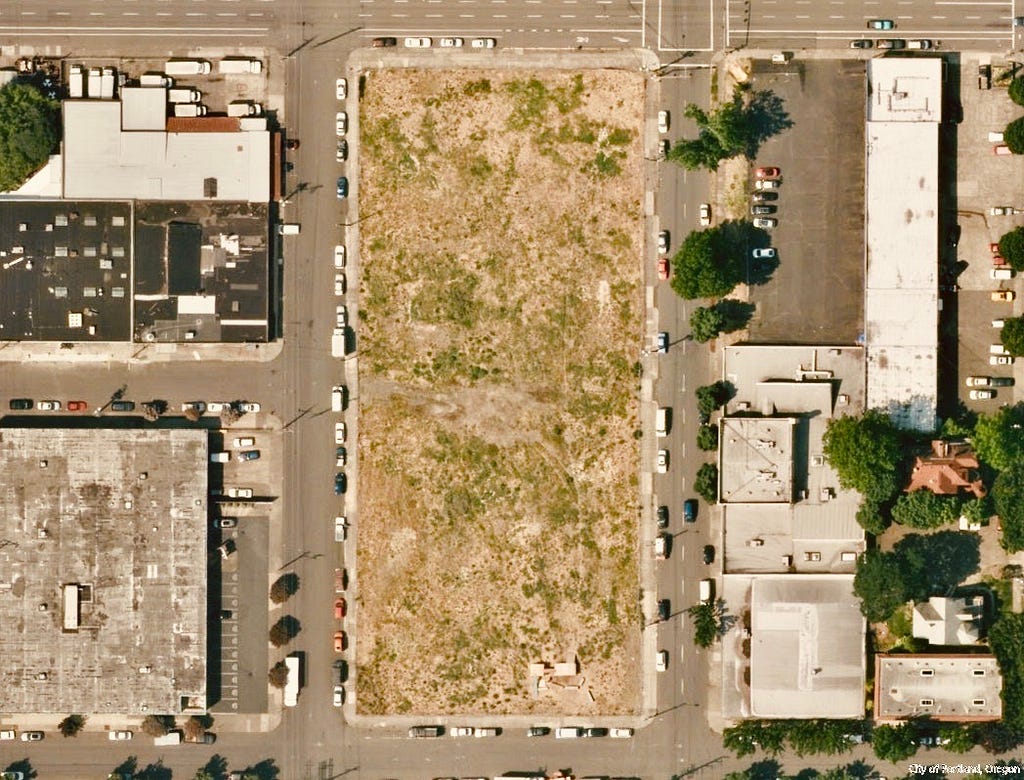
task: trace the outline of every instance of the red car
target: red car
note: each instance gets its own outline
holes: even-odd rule
[[[781,170],[777,167],[762,167],[755,170],[755,177],[759,179],[773,179],[781,177]]]
[[[68,411],[85,411],[88,407],[86,402],[82,401],[69,401],[66,407]]]
[[[667,280],[669,277],[669,262],[667,257],[659,257],[657,263],[658,277],[662,280]]]
[[[334,613],[335,619],[339,620],[345,617],[346,611],[346,603],[344,599],[337,599],[334,603]]]
[[[346,639],[344,631],[336,631],[333,638],[334,642],[334,651],[337,653],[341,653],[345,648]]]

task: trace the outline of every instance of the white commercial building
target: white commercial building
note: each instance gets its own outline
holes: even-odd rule
[[[939,129],[942,99],[942,61],[937,58],[885,58],[868,61],[868,95],[866,137],[866,210],[865,339],[867,363],[867,407],[887,412],[898,425],[923,432],[935,429],[938,362],[938,335]]]

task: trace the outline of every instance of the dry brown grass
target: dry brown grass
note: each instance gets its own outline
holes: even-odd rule
[[[368,74],[361,103],[361,268],[359,317],[359,476],[357,690],[360,713],[634,712],[638,705],[639,612],[637,563],[638,379],[634,372],[642,331],[641,234],[643,80],[626,72],[553,73],[401,70]],[[578,654],[594,703],[532,697],[526,676],[528,662],[564,660]]]

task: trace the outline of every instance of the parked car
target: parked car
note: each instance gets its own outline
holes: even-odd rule
[[[655,558],[661,560],[669,558],[671,554],[672,535],[666,533],[657,535],[654,541],[654,550]]]
[[[715,554],[715,550],[714,546],[709,544],[703,547],[703,560],[704,564],[709,565],[714,562]]]
[[[966,379],[966,385],[969,387],[984,387],[990,385],[991,381],[991,378],[986,376],[968,376]]]
[[[335,296],[343,296],[346,291],[346,277],[344,273],[337,273],[334,278],[334,288]]]
[[[247,450],[239,453],[238,457],[240,461],[254,461],[260,459],[260,450]]]
[[[1014,357],[1007,355],[991,355],[989,361],[991,365],[1012,365],[1014,362]]]
[[[259,413],[261,410],[261,404],[257,402],[242,401],[238,403],[238,410],[243,413]]]
[[[989,274],[990,278],[994,280],[1005,280],[1014,278],[1016,273],[1012,268],[1005,268],[1002,267],[998,268],[991,268]]]
[[[446,37],[440,39],[439,44],[441,48],[461,48],[464,44],[464,39],[460,37]]]
[[[753,226],[757,228],[766,229],[770,229],[776,227],[778,224],[778,219],[771,217],[757,217],[753,219]]]
[[[867,28],[874,30],[891,30],[895,28],[895,23],[889,19],[874,19],[867,22]]]
[[[933,41],[929,39],[912,39],[907,42],[907,48],[911,50],[929,50],[933,48]]]
[[[409,738],[430,738],[443,736],[444,731],[444,727],[435,725],[429,726],[414,726],[409,729],[408,734]]]
[[[344,136],[347,132],[348,123],[347,112],[336,112],[336,135],[340,137]]]
[[[343,304],[336,305],[336,328],[343,328],[347,327],[347,307]]]
[[[236,550],[236,545],[234,541],[230,539],[219,545],[217,550],[222,559],[228,559]]]
[[[776,190],[781,187],[782,179],[759,179],[754,182],[755,189],[759,191]]]
[[[879,39],[877,42],[877,48],[883,50],[900,50],[906,48],[906,41],[902,39]]]
[[[669,599],[662,599],[657,602],[658,619],[662,621],[668,620],[671,616],[671,603]]]
[[[344,472],[340,472],[335,475],[334,482],[334,491],[335,495],[341,495],[345,493],[347,488],[347,479]]]
[[[992,206],[988,211],[990,216],[999,216],[1012,215],[1016,213],[1015,207],[1009,206]]]
[[[776,256],[776,248],[768,247],[766,248],[757,248],[752,251],[752,255],[754,259],[774,259]]]
[[[393,47],[397,45],[397,39],[393,37],[377,37],[372,40],[371,47]]]
[[[476,738],[485,738],[496,737],[501,734],[501,729],[494,727],[478,727],[473,729],[473,736]]]
[[[72,412],[83,411],[87,410],[88,406],[86,402],[77,400],[67,402],[67,411]]]
[[[340,177],[337,179],[336,190],[337,199],[345,199],[348,195],[349,190],[347,177]]]
[[[133,732],[131,731],[119,730],[121,731],[114,731],[108,732],[108,739],[111,741],[126,741],[131,740],[133,736]]]
[[[347,457],[347,449],[343,446],[337,446],[336,449],[336,467],[343,467],[346,465]]]
[[[667,230],[663,230],[658,233],[657,242],[658,252],[663,254],[669,252],[670,240],[670,232]]]
[[[669,346],[669,334],[666,332],[659,332],[657,335],[657,352],[660,354],[666,354]]]
[[[711,224],[711,208],[709,203],[701,203],[699,209],[699,224],[702,226],[707,226]]]
[[[656,655],[656,672],[663,672],[667,670],[668,666],[669,655],[667,650],[659,650]]]
[[[496,47],[496,39],[492,38],[475,38],[471,43],[471,48],[492,49]]]
[[[859,39],[851,41],[850,46],[851,49],[871,49],[873,46],[873,42],[868,39]]]
[[[335,444],[343,444],[346,439],[346,426],[344,422],[335,422]]]
[[[347,521],[346,516],[337,516],[335,519],[335,542],[342,542],[346,540],[347,536]]]
[[[661,157],[666,158],[670,150],[670,143],[669,139],[661,139],[659,142],[659,152]]]
[[[656,513],[657,523],[657,527],[662,530],[666,529],[669,525],[669,511],[667,506],[662,505],[657,507]]]
[[[11,399],[9,403],[9,409],[16,411],[22,411],[34,409],[34,402],[32,399],[24,398],[19,398],[17,399]]]
[[[410,48],[427,48],[431,47],[432,39],[428,37],[406,37],[404,40],[405,47]]]
[[[61,405],[60,401],[54,400],[42,400],[37,403],[36,409],[40,411],[58,411],[61,409]]]
[[[336,151],[336,162],[343,162],[347,160],[348,152],[348,148],[347,139],[343,138],[337,140]]]
[[[44,732],[40,731],[26,731],[21,733],[21,741],[31,742],[40,741],[44,738]]]
[[[345,631],[337,630],[333,636],[333,647],[335,653],[340,653],[344,651],[346,642]]]
[[[1012,153],[1008,146],[1004,144],[1000,144],[993,147],[993,153],[998,156],[1012,155]]]
[[[778,192],[761,192],[760,191],[752,193],[751,198],[752,202],[757,203],[761,203],[778,200],[779,196]]]
[[[341,269],[345,267],[346,263],[347,251],[345,245],[336,245],[334,251],[334,265],[335,269]]]
[[[978,88],[984,90],[991,89],[991,84],[992,72],[990,64],[979,64],[978,71]]]
[[[336,78],[336,100],[344,100],[347,96],[347,79],[343,78]]]
[[[333,687],[332,702],[333,706],[340,707],[344,704],[345,696],[345,689],[339,685]]]
[[[990,321],[993,328],[1002,329],[1005,325],[1005,319],[994,319]]]
[[[659,133],[663,134],[668,132],[670,127],[670,112],[667,110],[659,110],[657,116],[657,124]]]
[[[241,498],[245,499],[252,498],[254,494],[252,488],[240,487],[231,487],[226,490],[226,495],[230,498]]]
[[[663,474],[667,473],[669,464],[669,452],[665,449],[658,449],[656,457],[656,473]]]
[[[334,601],[334,615],[335,619],[340,620],[344,618],[346,614],[346,603],[343,598],[339,598]]]
[[[255,442],[255,437],[237,437],[233,439],[232,444],[234,448],[245,448],[254,446]]]
[[[224,529],[233,528],[237,526],[237,518],[233,517],[222,517],[220,518],[215,518],[213,523],[215,528]]]
[[[992,377],[990,383],[990,387],[1010,387],[1015,385],[1015,379],[1012,377]]]
[[[584,738],[595,738],[606,737],[608,734],[608,729],[599,727],[589,727],[584,729],[584,733],[583,734]]]
[[[1011,290],[999,290],[991,292],[991,301],[998,301],[1011,302],[1015,300],[1016,296],[1015,292]]]
[[[551,730],[549,727],[536,726],[528,728],[527,733],[527,737],[537,737],[546,736],[550,734]]]
[[[110,409],[115,412],[131,412],[135,410],[135,403],[132,401],[119,400],[111,402]]]
[[[751,214],[756,216],[773,214],[777,212],[777,206],[770,204],[753,204],[750,209]]]
[[[13,729],[5,729],[0,731],[0,741],[4,741],[15,740],[16,736],[16,731]]]
[[[609,736],[612,738],[631,738],[634,734],[634,729],[626,727],[614,727],[609,730]]]
[[[668,258],[664,256],[658,258],[657,263],[657,268],[658,278],[661,280],[667,280],[670,275],[670,264]]]
[[[987,389],[980,390],[971,390],[968,397],[972,400],[989,400],[996,397],[996,391]]]
[[[696,499],[692,498],[685,500],[683,504],[683,511],[684,521],[687,523],[692,523],[696,522],[697,517],[698,503]]]
[[[755,170],[755,179],[777,179],[781,177],[781,171],[778,167],[772,166],[765,167],[760,167]]]

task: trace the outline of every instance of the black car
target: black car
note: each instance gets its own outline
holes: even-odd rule
[[[669,599],[662,599],[658,601],[657,607],[659,620],[668,620],[671,615],[671,603]]]
[[[347,160],[348,154],[348,144],[346,139],[339,139],[337,145],[336,159],[340,161]]]
[[[705,545],[703,548],[703,562],[709,565],[714,562],[715,554],[715,549],[713,545]]]
[[[135,410],[135,402],[131,401],[117,400],[119,401],[113,401],[110,405],[110,410],[117,412],[131,412]]]
[[[948,235],[948,242],[953,247],[957,247],[962,233],[962,227],[958,224],[951,226]]]
[[[979,89],[991,89],[992,71],[990,64],[986,64],[978,66],[978,85]]]
[[[851,41],[850,46],[851,49],[869,49],[873,47],[873,42],[869,39],[859,39]]]
[[[606,728],[585,728],[583,731],[583,737],[587,738],[604,737],[608,736],[609,730]]]
[[[21,399],[11,399],[9,404],[10,410],[30,410],[34,408],[34,401],[31,399],[19,398]]]
[[[751,199],[753,203],[764,203],[778,200],[779,194],[775,192],[770,192],[760,191],[752,194]]]
[[[691,498],[684,501],[683,508],[683,513],[685,522],[690,523],[696,522],[698,505],[696,499]]]
[[[550,733],[551,729],[547,727],[530,727],[527,732],[527,737],[537,737],[546,736]]]
[[[658,506],[656,515],[657,519],[657,525],[658,529],[663,530],[667,528],[669,524],[669,511],[667,506],[661,505],[663,506]]]
[[[339,659],[333,663],[334,684],[339,685],[345,683],[348,677],[348,668],[346,660]]]
[[[337,181],[337,198],[342,199],[346,198],[348,194],[348,181],[347,177],[340,177]]]
[[[397,45],[397,40],[393,37],[379,37],[372,40],[372,47],[393,47]]]
[[[1016,380],[1012,377],[992,377],[989,382],[989,387],[1009,387],[1014,386]]]
[[[773,214],[777,212],[777,206],[773,205],[752,205],[750,210],[752,215],[759,216]]]
[[[341,495],[346,492],[347,484],[347,479],[345,473],[339,473],[335,475],[334,484],[334,489],[335,495]]]

